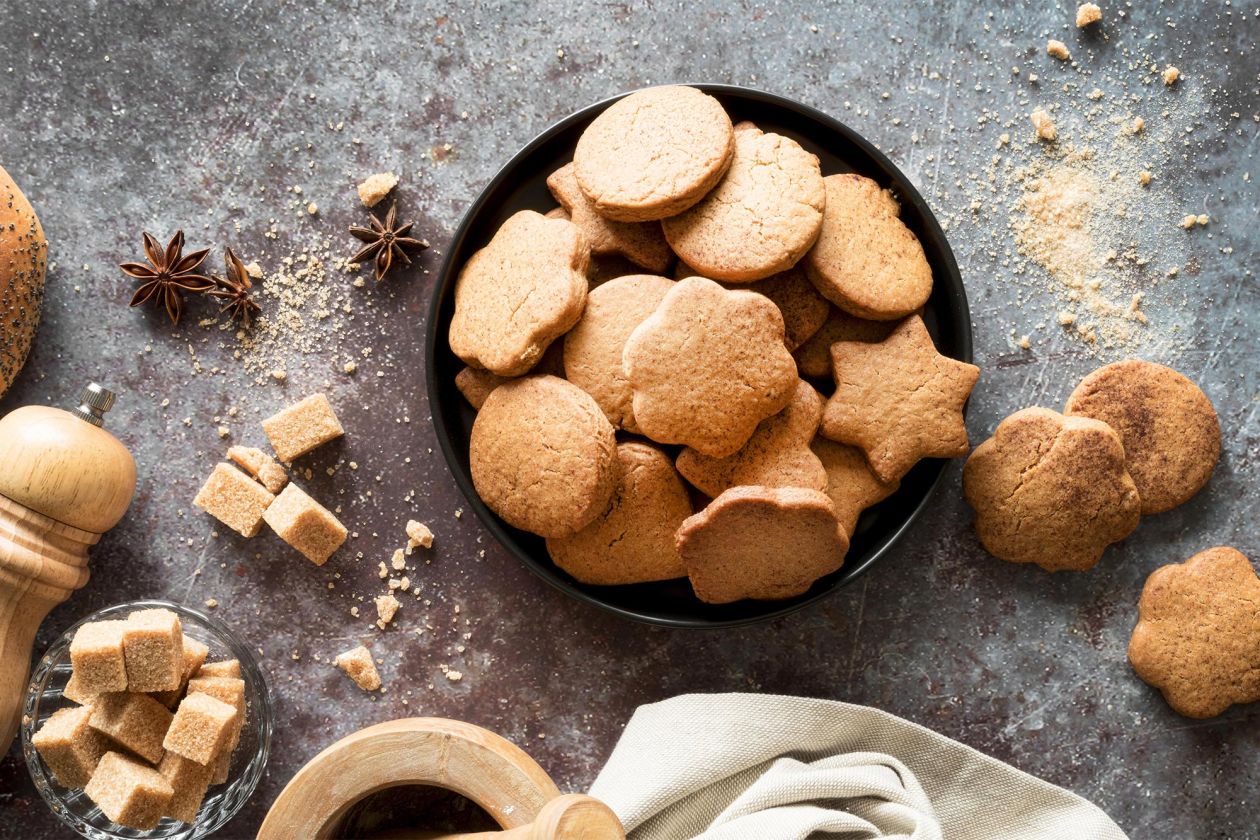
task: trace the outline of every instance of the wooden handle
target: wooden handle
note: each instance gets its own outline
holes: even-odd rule
[[[100,535],[76,529],[30,510],[0,494],[0,747],[6,750],[16,730],[26,685],[32,645],[39,625],[50,610],[88,581],[87,548],[97,542]]]

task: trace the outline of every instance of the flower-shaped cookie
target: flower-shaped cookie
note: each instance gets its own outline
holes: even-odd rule
[[[736,454],[723,458],[710,457],[690,448],[684,449],[677,458],[677,470],[693,485],[713,498],[733,486],[756,485],[771,487],[795,487],[824,490],[828,487],[828,474],[819,458],[811,449],[810,444],[815,435],[822,412],[822,399],[812,385],[800,380],[791,402],[783,411],[761,422],[748,442]]]
[[[582,232],[572,223],[562,219],[549,219],[534,211],[523,210],[510,217],[497,231],[491,241],[468,260],[455,283],[455,307],[448,338],[452,351],[471,366],[508,377],[522,375],[537,363],[550,343],[573,327],[582,314],[588,290],[587,270],[590,260],[590,248]]]
[[[998,558],[1017,563],[1034,563],[1049,571],[1092,569],[1107,546],[1129,535],[1138,525],[1141,504],[1133,481],[1125,467],[1124,450],[1115,431],[1100,421],[1078,417],[1067,417],[1049,409],[1033,407],[1017,412],[999,423],[994,436],[977,447],[963,468],[963,493],[975,512],[975,530],[986,549]]]
[[[794,361],[784,344],[784,322],[778,307],[764,296],[746,291],[728,291],[714,281],[692,276],[676,283],[652,314],[635,329],[626,342],[622,355],[624,373],[633,390],[632,411],[640,431],[657,442],[684,444],[712,457],[734,455],[749,439],[760,422],[784,409],[794,394],[799,379]]]
[[[1139,678],[1160,690],[1173,709],[1186,717],[1207,718],[1223,713],[1232,704],[1260,701],[1260,579],[1247,557],[1231,547],[1215,547],[1199,553],[1183,563],[1164,566],[1149,575],[1139,601],[1139,619],[1130,641],[1128,656]]]

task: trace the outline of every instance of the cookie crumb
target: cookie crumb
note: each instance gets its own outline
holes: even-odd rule
[[[394,570],[399,571],[404,570],[406,566],[406,561],[405,552],[401,549],[396,549],[391,558],[391,565]]]
[[[1047,43],[1046,50],[1047,54],[1057,59],[1065,61],[1070,60],[1070,53],[1065,43],[1051,38]]]
[[[1097,4],[1091,3],[1083,3],[1078,8],[1076,15],[1075,24],[1079,29],[1100,21],[1102,17],[1101,9]]]
[[[1046,111],[1041,108],[1037,108],[1030,115],[1030,119],[1036,131],[1037,136],[1040,140],[1053,141],[1057,139],[1057,132],[1056,127],[1052,119]]]
[[[1186,230],[1192,229],[1198,221],[1198,217],[1192,214],[1186,214],[1178,225]]]
[[[1179,69],[1174,66],[1168,66],[1163,72],[1162,76],[1164,84],[1167,86],[1171,86],[1178,81],[1181,75]]]
[[[1070,311],[1064,310],[1058,314],[1057,318],[1058,322],[1061,326],[1068,327],[1074,324],[1076,320],[1076,315]]]
[[[1145,120],[1139,116],[1134,118],[1130,128],[1132,134],[1137,134],[1143,132],[1145,128]]]
[[[1031,341],[1029,335],[1025,335],[1020,337],[1017,343],[1020,348],[1026,350],[1031,349]]]
[[[1138,179],[1140,186],[1148,186],[1151,182],[1152,178],[1152,174],[1146,170],[1139,171]]]
[[[398,184],[398,176],[391,172],[384,172],[371,175],[358,185],[357,190],[362,203],[365,207],[372,208],[388,195]]]

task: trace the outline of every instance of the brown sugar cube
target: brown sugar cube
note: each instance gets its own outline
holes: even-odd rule
[[[288,481],[288,474],[281,465],[259,448],[233,446],[228,449],[227,457],[241,467],[262,484],[271,494],[279,493]]]
[[[162,815],[187,823],[193,823],[203,801],[211,780],[212,768],[197,763],[172,752],[167,752],[158,768],[159,773],[166,779],[173,789],[173,795]]]
[[[194,504],[243,536],[252,537],[260,531],[264,513],[275,497],[268,490],[240,471],[225,463],[218,463],[194,499]]]
[[[70,677],[63,689],[62,694],[65,698],[80,705],[90,705],[100,693],[86,690],[78,676],[73,671]]]
[[[200,692],[207,694],[233,706],[238,712],[228,741],[213,765],[213,775],[212,782],[217,784],[226,781],[226,776],[231,757],[239,742],[246,718],[245,682],[241,679],[232,677],[199,677],[190,681],[188,688],[189,694]]]
[[[166,749],[203,765],[209,765],[217,758],[228,742],[237,716],[236,708],[205,693],[188,694],[181,702],[162,743]]]
[[[137,829],[145,830],[155,828],[173,798],[174,791],[170,783],[156,770],[117,752],[106,752],[83,791],[114,823]]]
[[[230,772],[231,761],[235,750],[235,745],[230,749],[224,749],[212,765],[211,784],[217,785],[227,782]]]
[[[100,695],[93,705],[89,725],[118,745],[153,763],[160,761],[163,754],[163,740],[172,722],[172,713],[159,702],[146,694],[134,693],[112,693]]]
[[[164,609],[139,610],[129,614],[123,636],[127,679],[127,690],[133,692],[152,692],[178,690],[182,682],[184,667],[183,638],[180,620],[174,612]]]
[[[209,649],[205,644],[195,639],[184,636],[183,641],[183,658],[181,682],[177,689],[155,693],[153,696],[169,708],[174,708],[180,699],[189,680],[199,671],[208,655]]]
[[[283,540],[303,554],[308,559],[317,565],[323,565],[332,554],[343,544],[347,536],[347,530],[334,515],[294,484],[289,484],[264,513],[264,520]]]
[[[338,421],[326,396],[322,393],[312,395],[262,421],[264,431],[281,461],[289,462],[319,446],[343,435],[344,430]]]
[[[87,784],[102,756],[108,749],[107,741],[87,723],[93,710],[90,706],[60,709],[47,719],[31,739],[32,744],[48,766],[58,783],[67,788],[81,788]]]
[[[200,667],[194,675],[198,677],[241,677],[241,668],[238,660],[231,659],[215,662],[207,662]]]
[[[76,632],[69,648],[73,674],[77,679],[76,688],[86,695],[127,690],[127,679],[123,643],[123,637],[127,622],[119,620],[91,622],[81,626]]]
[[[381,679],[370,652],[365,646],[361,645],[335,656],[334,664],[352,678],[359,687],[366,691],[375,691],[381,687]]]

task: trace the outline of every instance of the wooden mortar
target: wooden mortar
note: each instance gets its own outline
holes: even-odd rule
[[[301,769],[281,793],[266,816],[257,840],[289,840],[296,837],[326,840],[337,837],[340,824],[349,809],[364,798],[387,788],[414,785],[439,787],[458,793],[479,806],[505,830],[501,832],[480,832],[472,834],[438,834],[417,826],[380,835],[395,840],[625,840],[619,819],[605,804],[585,795],[561,795],[545,771],[522,750],[496,734],[467,723],[435,718],[409,718],[375,725],[345,737],[324,750]]]

